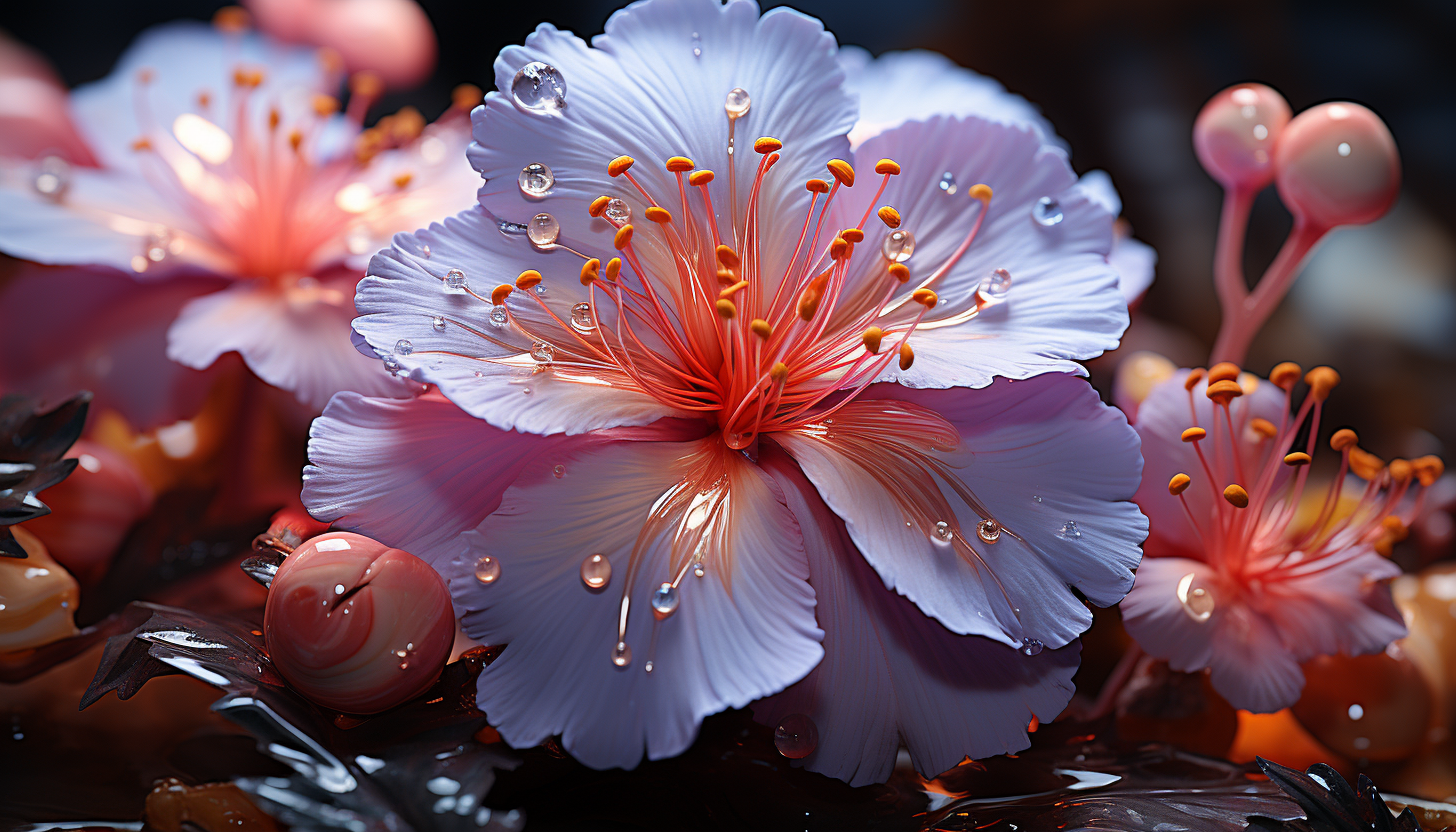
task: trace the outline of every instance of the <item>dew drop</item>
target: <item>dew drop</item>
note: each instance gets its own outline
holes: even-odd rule
[[[630,223],[632,219],[632,212],[630,206],[624,201],[619,198],[613,197],[608,202],[604,208],[604,214],[610,221],[619,226]]]
[[[71,179],[71,166],[64,160],[55,156],[47,156],[40,163],[32,183],[34,190],[39,194],[52,200],[58,200],[62,197],[69,186]]]
[[[952,172],[947,171],[942,176],[938,183],[939,190],[948,195],[955,195],[958,191],[958,185]]]
[[[703,562],[699,562],[694,565],[693,570],[695,577],[701,578],[705,576],[705,568]]]
[[[914,251],[916,242],[912,233],[902,228],[889,231],[885,236],[882,245],[882,255],[891,262],[903,262],[909,260]]]
[[[632,652],[630,646],[622,641],[618,641],[613,647],[611,653],[611,659],[613,664],[620,668],[626,667],[631,664]]]
[[[1067,520],[1062,525],[1057,532],[1058,537],[1065,539],[1072,540],[1080,539],[1082,536],[1082,531],[1074,520]]]
[[[550,366],[554,358],[555,352],[554,346],[548,342],[539,341],[532,344],[530,352],[532,358],[541,366]]]
[[[736,119],[746,114],[751,106],[751,99],[749,94],[744,88],[733,88],[727,95],[725,101],[725,111],[730,119]]]
[[[651,598],[651,605],[657,618],[662,619],[671,615],[678,607],[680,599],[678,589],[668,582],[664,582],[654,592]]]
[[[695,58],[702,56],[702,40],[700,34],[696,31],[692,33],[691,41],[692,53]]]
[[[432,253],[431,248],[427,245],[420,245],[420,255],[426,259],[430,258]]]
[[[590,333],[595,329],[595,325],[590,304],[586,302],[581,302],[574,305],[571,309],[570,321],[573,328],[578,332],[585,334]]]
[[[443,332],[446,328],[446,321],[444,317],[436,315],[432,317],[431,325],[433,330],[437,332]]]
[[[383,358],[383,363],[386,370],[392,375],[396,375],[401,371],[402,367],[401,363],[392,355],[388,355]]]
[[[1209,588],[1196,581],[1196,573],[1189,572],[1182,577],[1176,587],[1176,595],[1186,614],[1195,621],[1200,623],[1208,620],[1216,609],[1215,597]]]
[[[774,732],[774,745],[784,757],[791,759],[801,759],[812,753],[817,746],[818,738],[817,727],[811,718],[803,714],[796,713],[785,717],[776,728]]]
[[[1044,648],[1044,644],[1040,640],[1028,638],[1024,640],[1022,645],[1019,649],[1022,654],[1028,656],[1035,656],[1041,653]]]
[[[648,660],[644,665],[644,671],[647,673],[652,673],[654,669],[654,664],[652,660]]]
[[[537,284],[533,290],[538,296],[546,296],[548,293],[548,287],[544,284]]]
[[[1012,280],[1010,273],[1005,268],[999,268],[994,270],[982,280],[978,288],[978,293],[985,302],[992,303],[1004,300],[1008,293],[1011,286]]]
[[[1064,214],[1058,201],[1051,197],[1043,196],[1032,207],[1032,217],[1037,223],[1045,227],[1050,227],[1058,224],[1063,220]]]
[[[531,218],[527,226],[527,237],[534,246],[541,247],[554,246],[560,235],[560,225],[554,216],[548,213],[539,213]]]
[[[554,478],[560,479],[564,477],[565,473],[565,469],[564,465],[558,464],[553,467],[552,472]]]
[[[497,560],[489,556],[482,556],[477,561],[474,568],[474,576],[480,583],[488,585],[497,581],[501,573],[501,566]]]
[[[522,67],[514,76],[510,89],[513,98],[518,105],[528,110],[539,112],[553,111],[565,107],[567,86],[564,78],[558,70],[550,65],[539,61],[533,61]]]
[[[517,223],[505,220],[501,220],[497,222],[498,230],[503,234],[510,236],[522,234],[526,232],[527,228],[525,224]]]
[[[403,339],[399,339],[394,346],[394,353],[398,355],[405,356],[410,355],[415,350],[411,341]]]
[[[545,196],[554,185],[554,174],[548,166],[540,163],[531,163],[524,167],[518,176],[518,184],[522,194],[529,198],[539,198]]]
[[[612,567],[605,555],[598,553],[590,555],[583,560],[580,569],[581,580],[587,588],[595,590],[604,588],[609,582],[612,574]]]
[[[944,543],[950,542],[954,537],[954,532],[948,522],[944,521],[938,521],[935,525],[933,531],[934,538],[938,541]]]
[[[163,261],[171,251],[175,239],[173,233],[168,229],[163,228],[153,231],[148,235],[146,247],[146,258],[153,263]]]
[[[508,314],[504,305],[499,305],[492,308],[489,314],[489,318],[494,326],[505,326],[508,322]]]
[[[465,273],[459,269],[449,269],[446,274],[443,281],[445,287],[451,291],[463,291],[467,289],[467,281]]]
[[[479,370],[475,370],[473,374],[475,378],[480,379],[484,377],[484,372]]]
[[[977,533],[979,538],[986,543],[993,543],[998,540],[1002,532],[1002,528],[996,520],[987,518],[981,521],[977,526]]]
[[[1042,503],[1044,498],[1039,495],[1033,495],[1033,500],[1037,503]]]

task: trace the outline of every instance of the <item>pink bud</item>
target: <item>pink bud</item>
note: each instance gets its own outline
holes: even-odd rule
[[[1193,137],[1196,152],[1204,169],[1225,188],[1257,191],[1267,186],[1274,178],[1273,159],[1276,142],[1290,120],[1291,112],[1287,103],[1277,91],[1263,84],[1249,83],[1234,86],[1219,93],[1204,105],[1194,125]]]
[[[121,542],[134,523],[150,511],[154,498],[153,491],[129,458],[105,446],[82,439],[72,447],[66,457],[79,459],[77,467],[65,480],[43,493],[43,499],[53,512],[29,522],[27,528],[45,542],[52,556],[63,565],[84,585],[94,583],[104,573]]]
[[[1300,219],[1318,228],[1368,223],[1382,216],[1392,205],[1398,193],[1401,175],[1399,156],[1393,137],[1379,117],[1363,106],[1345,101],[1318,105],[1299,114],[1286,129],[1276,150],[1277,186],[1283,203]]]
[[[423,693],[437,679],[449,656],[455,631],[451,600],[443,581],[429,565],[410,554],[356,534],[332,532],[308,540],[284,560],[272,582],[266,606],[264,626],[266,643],[275,666],[291,686],[320,705],[351,713],[378,713]]]

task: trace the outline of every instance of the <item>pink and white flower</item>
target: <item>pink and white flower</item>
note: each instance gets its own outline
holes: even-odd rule
[[[167,356],[191,368],[205,368],[225,352],[238,351],[257,376],[318,408],[341,388],[388,396],[408,394],[407,387],[356,352],[349,338],[350,294],[369,253],[394,232],[467,205],[478,181],[458,158],[467,138],[464,110],[458,107],[432,126],[412,111],[386,118],[376,128],[362,129],[363,115],[380,91],[379,82],[357,76],[344,114],[333,96],[344,80],[337,60],[315,50],[282,46],[256,34],[182,22],[144,33],[108,78],[70,93],[71,118],[97,166],[55,154],[30,159],[5,157],[0,185],[0,251],[44,265],[86,267],[49,272],[50,303],[16,316],[19,327],[68,327],[67,308],[98,287],[90,273],[99,268],[124,272],[143,285],[207,275],[227,280],[223,289],[195,296],[173,319],[147,322],[168,329]]]
[[[1128,316],[1108,259],[1114,218],[1034,129],[967,115],[912,119],[849,148],[857,111],[832,38],[813,18],[740,0],[648,0],[615,13],[591,45],[548,24],[496,60],[498,91],[476,110],[470,158],[486,181],[477,207],[410,235],[376,256],[358,290],[356,331],[395,368],[436,391],[407,402],[339,394],[313,426],[303,500],[315,516],[423,556],[446,576],[468,636],[507,648],[480,676],[478,702],[510,744],[529,746],[553,736],[587,765],[627,767],[684,751],[705,715],[752,703],[762,721],[805,716],[818,727],[818,746],[791,749],[809,767],[859,784],[886,778],[902,741],[923,773],[1026,746],[1030,718],[1052,719],[1067,702],[1091,603],[1114,604],[1129,588],[1147,525],[1129,499],[1140,474],[1136,435],[1081,379],[1079,361],[1115,346]],[[938,186],[948,171],[964,186],[953,194]]]
[[[1180,371],[1154,389],[1138,409],[1137,427],[1146,464],[1136,500],[1152,523],[1134,588],[1122,604],[1124,624],[1145,651],[1180,671],[1210,670],[1213,687],[1236,707],[1264,713],[1290,706],[1298,699],[1305,680],[1299,664],[1319,655],[1375,653],[1406,632],[1387,583],[1401,571],[1384,556],[1420,508],[1418,494],[1441,474],[1441,462],[1433,457],[1384,463],[1357,447],[1354,431],[1339,429],[1329,442],[1341,455],[1339,472],[1323,496],[1305,499],[1324,401],[1339,378],[1330,368],[1317,368],[1305,377],[1311,388],[1296,411],[1291,409],[1292,392],[1301,375],[1298,366],[1281,363],[1264,382],[1226,363],[1205,371]],[[1347,492],[1351,471],[1365,481],[1358,494]]]

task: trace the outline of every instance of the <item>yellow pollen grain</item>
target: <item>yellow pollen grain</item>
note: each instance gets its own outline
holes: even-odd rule
[[[863,241],[864,237],[864,232],[857,228],[851,228],[841,231],[839,236],[851,243],[858,243]]]
[[[782,142],[775,138],[771,137],[760,137],[755,141],[753,146],[755,151],[761,154],[768,154],[780,150],[783,146]]]
[[[866,350],[871,354],[878,354],[884,334],[882,329],[878,327],[872,326],[865,331],[862,335],[862,341]]]
[[[380,96],[384,90],[384,84],[382,78],[376,73],[366,70],[353,73],[349,79],[349,89],[352,94],[371,99]]]
[[[630,244],[633,233],[633,226],[629,223],[619,228],[614,236],[614,247],[619,250],[623,250]]]
[[[987,205],[991,200],[993,196],[993,190],[988,186],[983,183],[978,183],[970,188],[968,192],[969,197],[977,200]]]
[[[1210,385],[1222,380],[1237,380],[1241,370],[1237,365],[1230,362],[1220,362],[1209,368],[1206,376]]]
[[[1444,463],[1440,458],[1433,455],[1427,455],[1412,460],[1416,475],[1421,485],[1429,486],[1439,479],[1444,472]]]
[[[1199,441],[1205,438],[1207,434],[1206,430],[1200,427],[1195,427],[1186,428],[1181,434],[1180,439],[1186,443]]]
[[[1249,496],[1246,490],[1241,486],[1237,484],[1231,484],[1223,490],[1223,495],[1226,501],[1237,508],[1246,508],[1249,503]]]
[[[783,381],[787,376],[789,369],[785,362],[780,361],[775,363],[771,369],[769,374],[772,379],[776,381]]]
[[[736,305],[731,301],[726,299],[719,299],[715,304],[718,315],[725,319],[733,319],[737,313]]]
[[[483,102],[484,94],[480,87],[467,83],[458,85],[452,90],[452,105],[457,109],[468,112]]]
[[[237,6],[225,6],[215,12],[212,19],[212,25],[220,31],[235,33],[245,31],[251,27],[251,14],[244,8]]]
[[[829,189],[829,185],[826,181],[819,179],[810,179],[805,182],[805,187],[809,192],[818,194],[827,193]]]
[[[332,115],[339,110],[339,100],[333,96],[324,94],[316,94],[312,100],[312,106],[316,115],[320,117],[327,117]]]
[[[1300,466],[1310,464],[1311,458],[1307,453],[1301,452],[1293,452],[1284,456],[1283,460],[1284,464],[1292,466]]]
[[[890,206],[884,206],[877,210],[877,214],[883,223],[891,229],[898,228],[902,222],[901,216],[897,210]]]
[[[683,156],[673,156],[668,159],[665,164],[666,169],[670,172],[678,173],[692,170],[695,166],[692,160]]]
[[[289,132],[288,141],[291,147],[295,152],[300,148],[303,141],[303,135],[301,131],[297,129],[295,129]]]
[[[239,87],[250,88],[256,88],[262,84],[264,77],[262,71],[252,68],[239,67],[234,70],[233,76],[234,84]]]
[[[393,182],[397,189],[403,189],[407,187],[412,180],[412,173],[408,172],[402,172],[394,177]]]
[[[1304,380],[1310,388],[1310,394],[1317,401],[1324,401],[1329,395],[1333,388],[1340,383],[1341,378],[1337,371],[1327,366],[1317,366],[1309,371],[1305,376]]]
[[[1301,367],[1295,362],[1281,362],[1272,369],[1268,378],[1271,383],[1287,391],[1291,389],[1296,384],[1303,372]]]
[[[133,141],[131,145],[131,150],[138,152],[150,150],[152,149],[152,145],[149,139],[142,137]]]
[[[500,284],[492,291],[491,298],[493,304],[499,306],[503,304],[507,298],[514,290],[515,287],[509,284]]]
[[[631,168],[635,161],[632,157],[624,155],[616,158],[609,162],[607,170],[611,177],[616,177],[626,172]]]
[[[594,218],[602,216],[611,197],[603,195],[593,200],[588,207],[588,214]]]
[[[600,260],[596,258],[591,258],[583,264],[580,277],[582,285],[587,285],[597,279],[600,266]]]
[[[765,319],[755,319],[750,322],[749,328],[755,335],[766,341],[771,336],[773,331],[771,326]]]
[[[1250,427],[1257,433],[1266,438],[1274,438],[1277,434],[1277,430],[1273,423],[1266,419],[1256,417],[1250,421]]]
[[[914,361],[914,352],[908,341],[902,343],[899,349],[899,359],[898,363],[899,367],[902,371],[908,370],[912,365]]]
[[[605,273],[605,278],[609,281],[615,281],[621,269],[622,263],[621,258],[613,258],[606,264]]]
[[[725,288],[720,291],[720,299],[730,298],[733,294],[749,286],[748,281],[741,280]]]
[[[268,119],[268,130],[276,130],[281,122],[281,115],[277,109],[275,108],[269,110]]]
[[[874,169],[877,174],[888,175],[898,175],[901,171],[900,165],[892,159],[886,158],[882,158],[877,163]]]
[[[938,300],[938,296],[934,291],[927,288],[919,288],[913,292],[911,297],[913,301],[922,305],[928,308],[934,308]]]
[[[525,290],[530,289],[541,283],[542,277],[539,271],[533,270],[525,270],[518,277],[515,284],[518,289]]]
[[[647,219],[660,224],[666,224],[671,223],[672,219],[671,213],[665,209],[657,206],[650,206],[644,212]]]
[[[1219,381],[1211,382],[1206,389],[1205,393],[1208,398],[1221,405],[1225,405],[1233,399],[1243,395],[1243,390],[1235,380],[1224,379]]]
[[[1205,370],[1201,368],[1194,368],[1189,373],[1184,382],[1185,390],[1191,391],[1198,383],[1202,381],[1206,374]]]
[[[1168,486],[1169,493],[1174,496],[1180,495],[1191,485],[1191,479],[1187,474],[1179,473],[1173,476],[1170,480]]]
[[[731,269],[735,269],[739,267],[741,261],[736,252],[730,247],[726,245],[718,245],[715,251],[716,258],[720,264]]]
[[[910,272],[908,267],[902,263],[897,262],[890,265],[888,270],[890,275],[895,279],[902,284],[908,282],[910,276]]]
[[[1330,439],[1330,447],[1334,450],[1339,451],[1343,451],[1356,445],[1358,441],[1358,437],[1355,431],[1347,428],[1343,428],[1335,432]]]
[[[689,185],[696,186],[702,186],[712,182],[714,178],[713,170],[696,170],[688,176]]]
[[[854,183],[854,171],[851,165],[847,162],[841,159],[836,158],[829,161],[826,166],[835,179],[846,187],[852,187]]]

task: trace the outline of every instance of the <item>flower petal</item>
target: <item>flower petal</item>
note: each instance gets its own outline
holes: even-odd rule
[[[1297,564],[1280,573],[1280,579],[1264,582],[1260,608],[1278,630],[1283,642],[1301,663],[1317,655],[1339,653],[1355,655],[1379,651],[1407,634],[1404,621],[1391,596],[1389,581],[1402,573],[1399,567],[1367,546],[1359,546],[1349,552],[1304,564]]]
[[[1131,586],[1147,524],[1130,500],[1141,472],[1136,437],[1119,411],[1103,405],[1086,382],[1058,373],[1018,382],[999,381],[984,390],[917,391],[879,384],[834,414],[831,423],[772,435],[796,459],[834,512],[844,519],[852,539],[885,582],[956,633],[985,636],[1015,646],[1035,640],[1053,648],[1067,644],[1091,624],[1091,613],[1072,589],[1101,607],[1117,603]],[[1002,528],[991,543],[982,540],[977,528],[983,519],[994,519]]]
[[[1179,583],[1189,574],[1200,587],[1214,587],[1213,569],[1200,561],[1173,557],[1146,557],[1138,568],[1134,586],[1120,605],[1124,627],[1143,649],[1155,658],[1167,660],[1173,670],[1194,672],[1208,667],[1213,658],[1216,626],[1211,617],[1200,622],[1178,597]]]
[[[1132,238],[1130,226],[1123,219],[1115,222],[1113,244],[1108,257],[1109,264],[1117,271],[1119,278],[1119,287],[1129,305],[1139,299],[1152,283],[1157,257],[1156,252],[1148,245]],[[1104,204],[1114,217],[1118,217],[1122,210],[1122,204],[1109,176],[1105,171],[1095,170],[1081,176],[1077,184],[1091,196]]]
[[[692,742],[702,717],[776,692],[801,678],[823,657],[799,529],[777,486],[749,462],[714,438],[691,442],[595,442],[584,437],[532,461],[503,498],[499,509],[466,538],[479,554],[499,560],[499,579],[485,586],[476,579],[474,559],[463,559],[446,569],[466,634],[483,643],[508,645],[479,678],[478,703],[512,746],[531,746],[559,733],[565,748],[592,768],[634,767],[645,754],[654,760],[679,754]],[[648,600],[659,584],[682,575],[676,612],[657,621]],[[579,574],[585,559],[594,552],[604,555],[613,567],[606,587],[591,590]],[[632,600],[624,636],[633,656],[620,668],[612,660],[624,590]],[[688,567],[701,544],[705,577],[695,578]]]
[[[953,634],[905,598],[889,590],[859,554],[840,519],[831,513],[791,460],[780,453],[765,453],[762,464],[778,482],[802,528],[809,560],[810,580],[816,591],[818,620],[825,631],[825,659],[802,681],[752,706],[757,719],[773,727],[792,714],[808,715],[818,728],[818,748],[803,760],[807,768],[860,786],[887,780],[902,741],[918,771],[930,778],[969,757],[980,758],[1022,750],[1028,746],[1027,725],[1033,715],[1048,723],[1062,711],[1074,691],[1071,679],[1079,663],[1080,646],[1075,644],[1029,656],[988,639]]]
[[[381,363],[360,355],[351,343],[348,324],[354,310],[349,307],[347,289],[350,277],[338,281],[305,283],[286,290],[246,281],[187,303],[168,331],[168,357],[187,366],[203,370],[225,352],[238,351],[251,370],[266,383],[293,392],[301,403],[321,410],[334,393],[347,390],[378,396],[409,396],[413,392],[406,381],[390,377]]]
[[[876,58],[860,47],[848,46],[840,50],[839,61],[846,74],[846,86],[860,98],[859,120],[850,134],[850,141],[856,148],[870,138],[909,120],[925,119],[934,115],[975,116],[1006,124],[1028,126],[1034,129],[1044,143],[1057,147],[1066,147],[1037,107],[1018,95],[1008,92],[999,81],[959,66],[942,54],[920,50],[885,53]]]
[[[980,119],[937,116],[922,122],[909,122],[868,140],[855,154],[862,166],[884,156],[900,163],[902,174],[892,177],[877,204],[894,206],[904,220],[900,228],[915,235],[909,282],[896,290],[900,307],[880,319],[898,325],[901,332],[919,306],[904,300],[939,269],[948,270],[929,285],[945,302],[930,311],[911,339],[917,356],[910,370],[891,368],[880,377],[915,387],[984,386],[995,376],[1022,378],[1045,372],[1084,372],[1075,362],[1115,347],[1129,320],[1116,273],[1108,263],[1114,216],[1078,186],[1063,152],[1045,147],[1031,128],[1002,125]],[[878,248],[888,231],[871,215],[865,244],[873,253],[852,258],[846,290],[861,298],[846,308],[871,309],[893,282]],[[830,212],[832,227],[853,227],[865,215],[876,192],[867,181],[835,202]],[[1012,282],[1004,299],[975,313],[978,287],[999,268],[1009,272]],[[982,203],[964,194],[976,183],[988,184],[994,192],[984,223],[963,255],[955,255],[973,229]],[[1053,200],[1041,215],[1060,219],[1047,226],[1035,219],[1041,199]],[[958,185],[954,195],[942,188],[942,178],[949,172]]]

